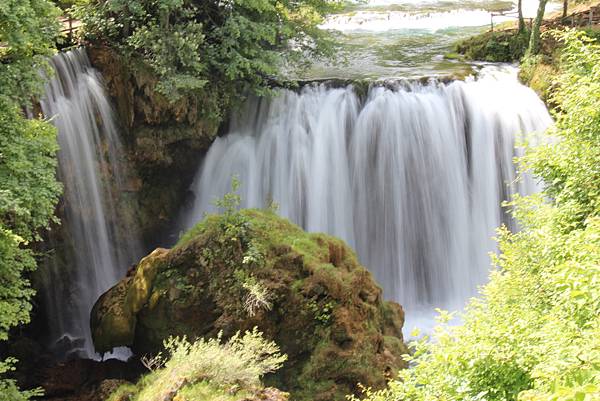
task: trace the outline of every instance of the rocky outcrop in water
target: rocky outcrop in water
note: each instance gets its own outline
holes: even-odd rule
[[[105,352],[117,346],[131,346],[137,354],[157,353],[164,339],[172,335],[194,337],[216,337],[220,332],[226,338],[241,330],[249,330],[256,326],[268,338],[276,342],[290,359],[278,373],[267,379],[267,384],[290,391],[294,400],[342,400],[346,394],[357,392],[357,383],[381,388],[385,383],[385,378],[406,365],[400,355],[407,352],[402,336],[404,313],[398,304],[382,301],[382,292],[366,269],[359,264],[353,251],[340,240],[321,234],[310,234],[269,211],[246,210],[218,216],[211,215],[185,235],[172,250],[158,249],[143,259],[129,275],[99,299],[92,313],[92,328],[97,351]]]

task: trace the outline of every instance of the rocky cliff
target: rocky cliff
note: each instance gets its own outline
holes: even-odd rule
[[[142,233],[147,244],[162,242],[160,237],[176,215],[179,208],[185,201],[190,183],[204,153],[215,137],[222,118],[215,110],[214,100],[186,97],[173,101],[167,98],[156,91],[157,79],[147,66],[133,58],[128,58],[107,47],[88,47],[88,54],[93,65],[101,74],[116,110],[123,139],[127,146],[129,160],[135,171],[128,189],[136,194],[137,204],[134,208],[138,210]]]

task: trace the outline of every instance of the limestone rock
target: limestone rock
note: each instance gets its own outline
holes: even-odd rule
[[[130,346],[140,355],[158,352],[164,339],[173,334],[190,338],[215,337],[222,331],[224,338],[256,326],[266,337],[275,341],[289,358],[283,368],[266,380],[268,384],[290,392],[292,400],[342,400],[346,394],[357,393],[359,384],[383,388],[386,378],[406,366],[400,355],[407,353],[401,334],[404,315],[400,305],[382,300],[382,292],[368,271],[359,264],[353,251],[341,240],[322,234],[310,234],[271,212],[255,210],[245,210],[231,214],[208,217],[190,232],[171,250],[159,249],[142,259],[133,275],[124,279],[100,298],[93,310],[92,327],[95,345],[99,352],[105,352],[116,346]]]
[[[186,96],[174,102],[155,90],[159,80],[138,56],[126,57],[114,49],[102,46],[94,46],[87,49],[91,63],[101,73],[107,90],[115,107],[121,138],[127,149],[127,157],[136,174],[127,178],[127,189],[131,191],[139,212],[140,229],[147,243],[158,243],[168,230],[169,224],[188,194],[188,189],[197,169],[200,155],[207,150],[216,136],[221,120],[201,96]]]

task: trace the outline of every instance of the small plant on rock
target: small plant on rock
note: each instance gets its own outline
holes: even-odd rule
[[[254,317],[259,310],[272,310],[272,304],[270,301],[271,296],[267,288],[255,279],[253,277],[249,277],[243,284],[243,288],[248,291],[244,301],[244,308],[250,317]]]
[[[233,393],[245,393],[252,392],[262,387],[261,378],[266,374],[278,370],[287,359],[286,355],[281,354],[277,345],[273,342],[264,339],[261,333],[256,328],[243,334],[239,332],[225,343],[220,335],[216,338],[206,340],[200,339],[192,343],[185,338],[171,337],[164,342],[167,358],[160,354],[150,359],[154,371],[141,379],[136,386],[127,385],[124,389],[117,390],[109,400],[114,400],[125,392],[131,401],[160,401],[178,399],[181,394],[204,394],[207,401],[227,399]]]

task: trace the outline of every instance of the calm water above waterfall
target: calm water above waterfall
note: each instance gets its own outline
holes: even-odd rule
[[[299,93],[283,90],[272,100],[251,100],[233,120],[228,134],[216,140],[206,156],[193,186],[197,201],[185,221],[188,228],[203,217],[203,213],[216,211],[212,201],[228,192],[232,175],[237,174],[241,181],[242,204],[246,207],[264,207],[272,200],[279,204],[279,213],[310,231],[321,231],[341,237],[355,248],[362,262],[372,271],[388,297],[398,301],[406,307],[410,330],[421,316],[430,316],[434,307],[458,309],[486,278],[490,265],[488,252],[495,250],[494,231],[502,222],[511,223],[500,203],[516,192],[526,193],[536,189],[531,177],[517,182],[512,158],[516,155],[515,142],[523,134],[545,129],[551,122],[545,106],[530,89],[518,84],[515,70],[492,68],[476,81],[426,85],[397,83],[395,89],[373,86],[362,100],[352,87],[332,89],[323,85],[306,87]]]
[[[45,116],[51,119],[58,129],[59,153],[59,175],[64,187],[64,212],[62,220],[65,245],[62,258],[44,269],[45,278],[44,293],[48,319],[51,326],[50,339],[59,352],[73,352],[88,357],[95,357],[89,325],[89,319],[91,308],[100,295],[122,278],[128,266],[141,256],[134,228],[129,224],[126,236],[119,229],[119,224],[126,225],[118,197],[122,189],[125,174],[120,141],[109,101],[103,89],[100,76],[91,66],[84,50],[79,49],[55,56],[51,61],[56,75],[47,85],[42,107]]]
[[[347,64],[329,65],[325,63],[317,62],[307,71],[298,74],[304,78],[329,78],[333,77],[378,79],[385,77],[407,78],[416,77],[462,76],[478,64],[446,59],[443,55],[454,51],[453,47],[456,42],[489,29],[491,20],[490,12],[516,12],[516,1],[492,0],[352,0],[339,13],[331,15],[327,18],[322,27],[333,31],[340,46],[340,52],[348,57]],[[535,16],[538,0],[522,0],[524,16],[530,18]],[[494,24],[515,20],[515,14],[507,16],[494,16]],[[561,6],[562,2],[550,0],[547,6],[547,12],[551,12]]]

